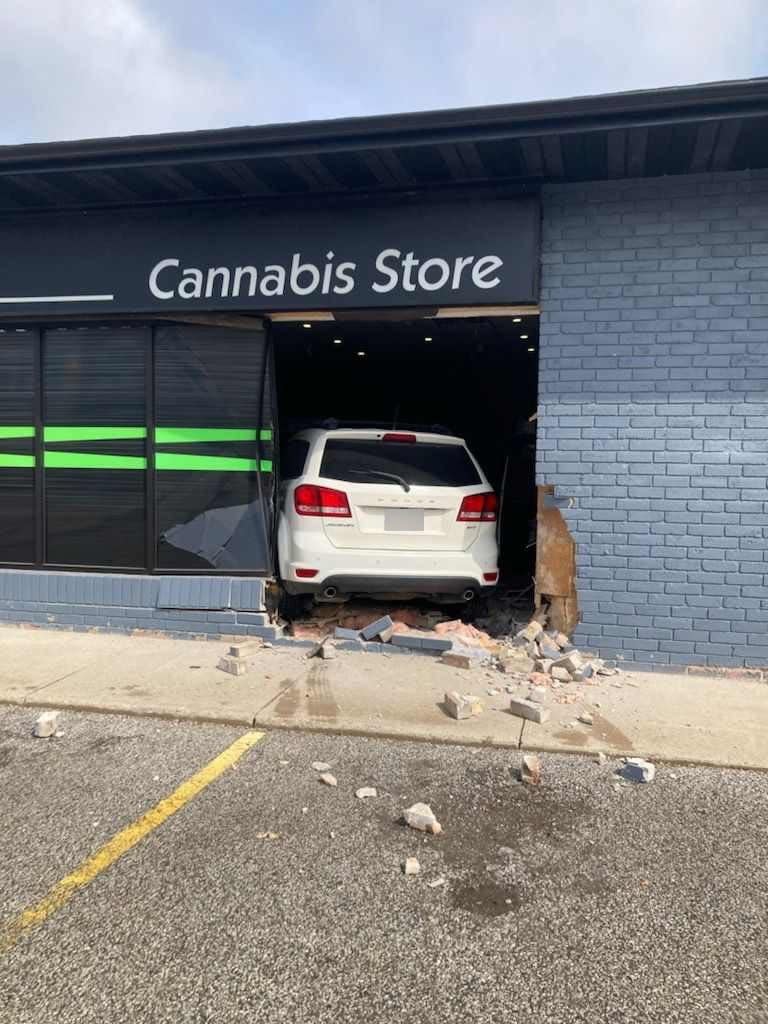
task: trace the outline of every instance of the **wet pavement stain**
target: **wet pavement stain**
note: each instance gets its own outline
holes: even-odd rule
[[[301,699],[296,680],[285,679],[280,685],[284,688],[275,706],[275,714],[283,718],[291,718],[295,716],[299,708]]]
[[[497,917],[519,910],[522,904],[521,896],[514,885],[503,885],[489,881],[473,886],[464,886],[457,889],[452,896],[453,906],[458,909],[462,909],[474,914],[486,917]]]
[[[589,744],[590,740],[620,751],[634,750],[634,746],[630,738],[608,720],[599,714],[594,714],[592,727],[587,727],[576,729],[563,729],[553,735],[557,738],[574,746],[585,747]]]
[[[338,720],[339,707],[333,695],[330,683],[328,679],[328,666],[323,662],[318,662],[311,666],[307,679],[307,686],[308,710],[311,716],[326,721],[334,721]]]

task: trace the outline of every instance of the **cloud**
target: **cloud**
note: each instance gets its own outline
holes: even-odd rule
[[[480,0],[464,5],[443,0],[219,0],[215,7],[201,0],[165,0],[161,6],[148,0],[7,0],[0,8],[0,65],[4,69],[0,101],[0,140],[9,142],[142,133],[515,101],[750,76],[765,71],[766,59],[758,31],[763,19],[763,0],[730,0],[724,20],[722,0],[536,0]]]

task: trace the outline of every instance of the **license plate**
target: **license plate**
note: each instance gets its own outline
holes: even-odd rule
[[[423,532],[424,528],[424,514],[423,510],[415,509],[392,509],[384,511],[384,531],[389,532]]]

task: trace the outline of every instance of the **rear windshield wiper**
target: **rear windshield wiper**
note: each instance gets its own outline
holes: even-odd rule
[[[349,470],[350,475],[365,476],[373,476],[392,481],[399,484],[407,494],[411,488],[409,483],[402,477],[394,474],[381,471],[367,470]]]

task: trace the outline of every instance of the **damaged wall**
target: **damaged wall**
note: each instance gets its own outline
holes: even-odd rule
[[[580,624],[575,635],[579,645],[643,664],[768,665],[768,561],[766,467],[768,460],[768,172],[742,173],[554,186],[544,188],[537,482],[551,485],[575,543]]]

